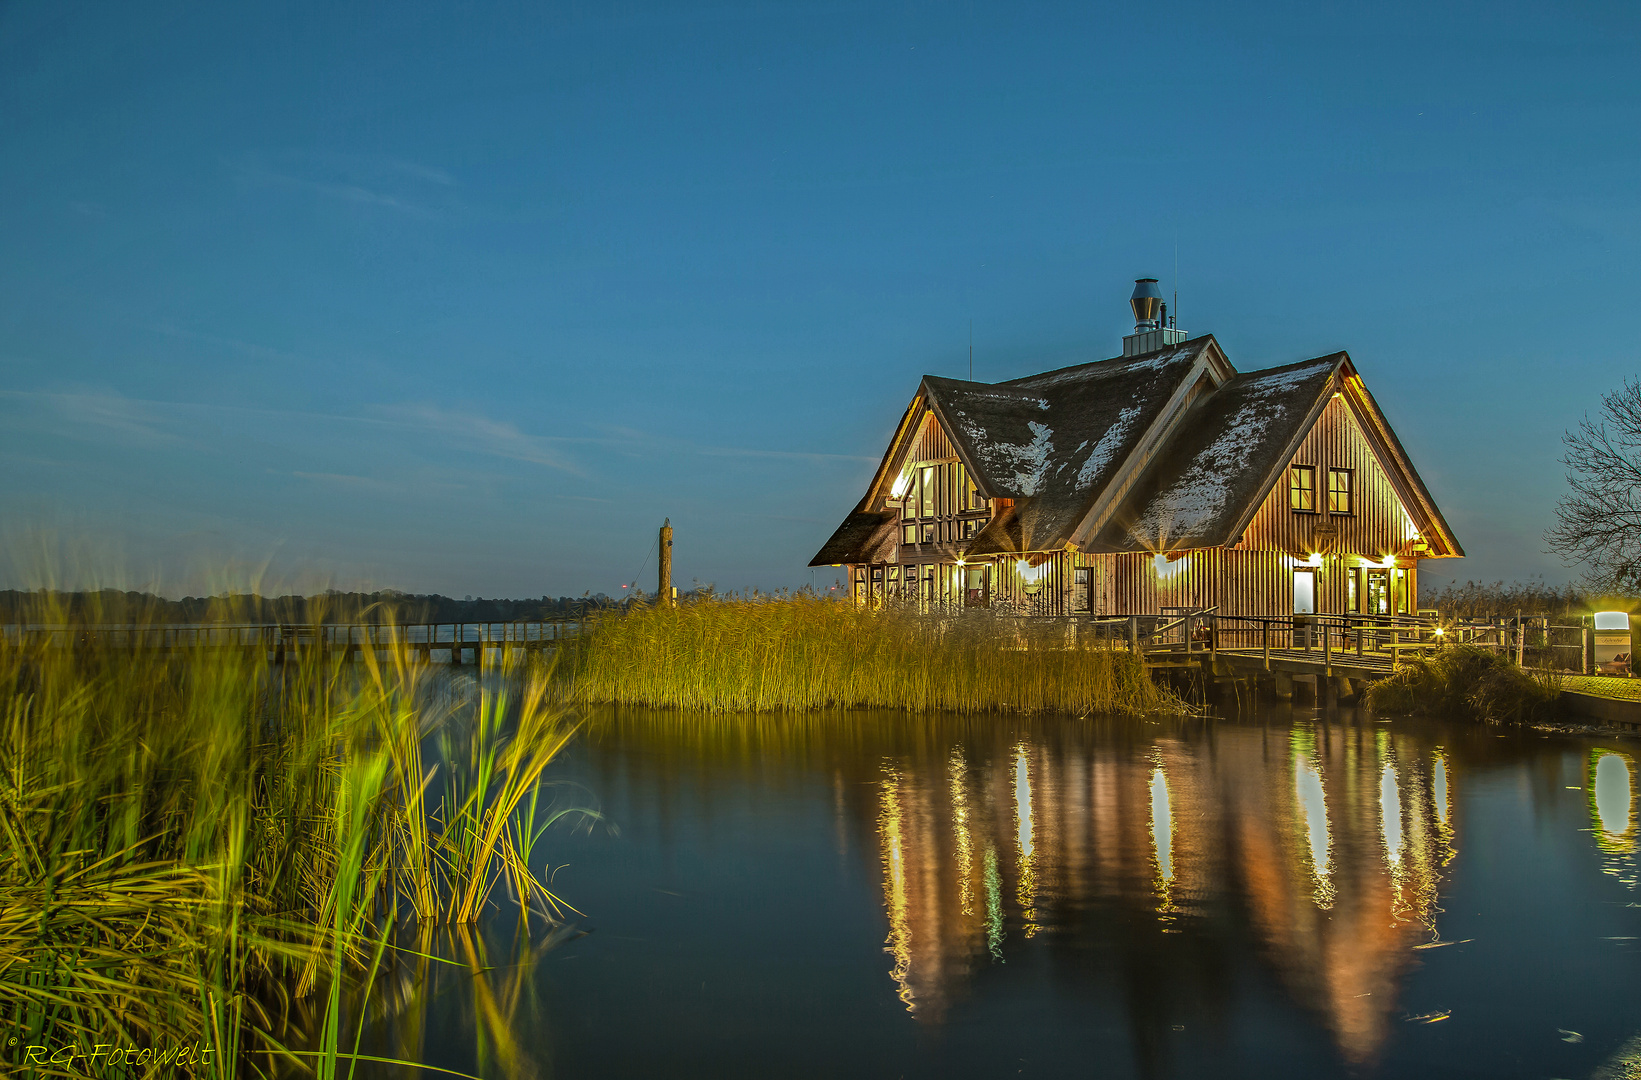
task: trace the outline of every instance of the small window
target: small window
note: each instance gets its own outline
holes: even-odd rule
[[[919,528],[915,523],[903,526],[902,544],[911,545],[918,543],[919,537]]]
[[[1290,471],[1290,504],[1293,511],[1313,513],[1317,510],[1315,477],[1316,471],[1314,466],[1293,466]]]
[[[986,501],[974,481],[972,475],[966,475],[964,484],[965,494],[964,509],[970,511],[982,511],[986,509]]]
[[[926,466],[920,469],[920,495],[918,516],[924,518],[931,518],[935,516],[936,470],[934,466]]]
[[[935,543],[935,531],[936,527],[934,523],[922,524],[922,543]]]
[[[1333,468],[1328,471],[1329,478],[1328,501],[1330,514],[1353,514],[1353,475],[1352,470]]]

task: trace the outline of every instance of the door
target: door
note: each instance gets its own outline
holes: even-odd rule
[[[1383,569],[1368,569],[1366,573],[1366,614],[1387,615],[1391,613],[1390,600],[1390,571]]]
[[[1294,615],[1314,614],[1316,610],[1316,575],[1314,569],[1302,568],[1294,571]]]

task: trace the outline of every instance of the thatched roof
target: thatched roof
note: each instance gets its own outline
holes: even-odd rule
[[[1088,549],[1098,551],[1161,551],[1218,546],[1236,541],[1237,531],[1265,498],[1275,474],[1284,467],[1332,392],[1333,377],[1346,357],[1342,353],[1282,367],[1237,375],[1206,399],[1179,429]]]
[[[1108,552],[1177,550],[1234,544],[1335,389],[1346,388],[1410,509],[1427,524],[1445,553],[1463,554],[1388,424],[1343,352],[1264,371],[1237,374],[1209,335],[1143,355],[1082,364],[993,385],[926,375],[868,491],[810,565],[870,561],[890,537],[897,514],[886,508],[888,489],[929,414],[939,423],[985,496],[1003,501],[985,528],[960,549],[972,556],[1055,551],[1075,543],[1084,550]]]

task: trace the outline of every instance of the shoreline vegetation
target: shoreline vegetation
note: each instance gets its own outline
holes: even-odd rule
[[[226,648],[116,649],[93,638],[72,647],[10,641],[0,650],[5,725],[0,731],[0,1014],[8,1020],[7,1074],[58,1077],[81,1076],[98,1044],[166,1050],[197,1045],[195,1075],[227,1077],[295,1069],[329,1080],[356,1054],[370,990],[412,956],[429,963],[429,941],[468,937],[483,910],[505,904],[550,925],[562,908],[529,858],[556,811],[543,800],[541,774],[577,730],[543,672],[517,668],[435,687],[415,665],[305,650],[277,666],[259,651]],[[486,1030],[495,1009],[477,1011],[489,1054],[523,1063],[504,1030]],[[104,1060],[98,1076],[149,1076],[155,1065]],[[29,613],[37,623],[66,623],[70,614],[47,604]],[[50,1047],[57,1061],[24,1056],[29,1047]]]
[[[879,707],[909,711],[1102,713],[1130,715],[1187,711],[1184,701],[1152,681],[1132,653],[1077,635],[1066,623],[1015,620],[980,609],[935,619],[891,605],[873,610],[802,594],[764,598],[700,600],[675,606],[633,607],[620,616],[597,615],[558,666],[567,700],[585,704],[625,704],[721,711],[806,710],[825,707]]]
[[[1372,713],[1436,717],[1468,721],[1535,726],[1555,724],[1561,717],[1559,699],[1563,679],[1558,671],[1518,668],[1508,658],[1493,651],[1468,645],[1449,645],[1434,656],[1405,662],[1389,677],[1371,684],[1364,694],[1364,704]]]
[[[108,612],[88,593],[71,605],[43,590],[10,612],[19,625],[67,627],[67,633],[8,635],[0,646],[0,1009],[17,1041],[0,1052],[9,1069],[40,1077],[76,1077],[99,1046],[188,1048],[196,1076],[279,1075],[296,1069],[329,1080],[362,1056],[360,1040],[385,988],[406,1001],[405,983],[426,981],[428,965],[453,964],[470,976],[483,1058],[510,1061],[510,1076],[532,1071],[494,1002],[519,998],[482,988],[489,967],[472,929],[485,911],[508,905],[555,937],[565,908],[530,855],[560,811],[543,799],[543,772],[576,733],[581,707],[594,702],[726,711],[773,711],[859,706],[958,712],[1184,713],[1185,702],[1152,682],[1129,653],[1075,637],[1065,625],[1026,625],[978,611],[935,620],[893,609],[870,611],[804,594],[748,599],[697,597],[681,606],[597,611],[550,656],[492,649],[478,669],[430,669],[408,650],[293,648],[278,662],[258,645],[136,646],[144,635],[76,633],[75,627],[133,626],[129,604]],[[357,609],[308,600],[303,615],[314,623],[401,622],[392,607]],[[259,611],[230,597],[188,615],[198,624],[246,624]],[[103,1076],[144,1076],[154,1064],[102,1059]],[[28,1050],[78,1048],[54,1063]],[[419,1059],[419,1048],[396,1043],[400,1061]]]

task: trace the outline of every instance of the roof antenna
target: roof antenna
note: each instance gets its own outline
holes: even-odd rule
[[[1178,231],[1176,227],[1175,260],[1176,264],[1175,268],[1174,309],[1174,314],[1170,320],[1170,326],[1177,326],[1178,302],[1178,264],[1179,260],[1178,251]]]

